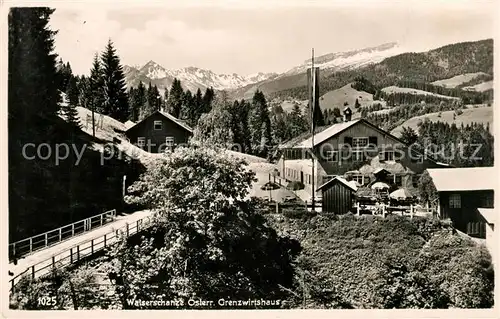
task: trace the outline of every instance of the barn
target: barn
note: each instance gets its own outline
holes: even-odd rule
[[[353,205],[354,195],[357,189],[354,183],[346,181],[343,177],[338,176],[333,178],[319,187],[316,191],[321,191],[322,195],[322,212],[325,213],[343,214],[347,213],[352,210]]]

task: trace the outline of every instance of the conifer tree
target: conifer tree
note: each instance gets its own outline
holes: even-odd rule
[[[128,117],[128,99],[126,90],[125,79],[120,61],[112,42],[110,39],[101,57],[102,65],[104,96],[104,114],[108,115],[122,122],[126,121]]]
[[[194,116],[193,120],[195,126],[203,112],[203,95],[200,88],[198,88],[196,94],[195,93],[193,104],[194,102]]]
[[[169,94],[167,104],[167,109],[169,113],[178,118],[180,115],[181,110],[184,96],[184,92],[181,83],[181,81],[175,78],[174,79]]]
[[[169,91],[168,88],[165,87],[164,95],[163,100],[163,105],[162,103],[163,109],[165,112],[167,109],[167,103],[169,95]]]
[[[55,115],[59,109],[60,96],[58,78],[56,71],[56,54],[53,53],[55,31],[48,29],[49,17],[55,10],[48,8],[11,8],[9,14],[8,84],[9,119],[18,118],[15,122],[9,123],[9,128],[14,127],[10,124],[29,127],[29,121],[35,116],[46,116]]]
[[[192,95],[190,90],[186,90],[184,94],[183,99],[181,113],[180,118],[186,121],[190,126],[194,126],[195,122],[195,114],[196,112],[194,103],[194,99]]]
[[[87,95],[90,104],[89,105],[92,111],[100,113],[103,113],[104,101],[104,92],[103,73],[100,61],[97,52],[94,56],[93,63],[90,73],[88,84],[88,91]]]
[[[212,103],[214,98],[214,92],[213,88],[207,88],[203,97],[202,109],[201,113],[209,113],[212,107]]]
[[[72,76],[69,80],[68,87],[66,91],[68,100],[66,104],[62,107],[62,111],[65,117],[67,122],[77,127],[80,127],[80,121],[78,116],[78,112],[76,108],[79,102],[78,95],[78,90],[76,80],[76,78]]]
[[[251,145],[253,153],[260,156],[267,156],[268,151],[271,143],[271,126],[267,104],[264,94],[261,91],[257,90],[253,97],[251,107],[249,114],[248,124],[249,128]]]

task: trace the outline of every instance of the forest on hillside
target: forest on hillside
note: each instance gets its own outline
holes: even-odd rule
[[[9,212],[9,241],[19,240],[115,208],[123,208],[121,189],[123,175],[128,175],[132,182],[143,171],[143,167],[137,160],[127,157],[118,158],[118,152],[112,152],[109,160],[101,163],[102,153],[86,146],[99,141],[80,130],[80,124],[75,114],[76,110],[71,105],[62,107],[60,92],[73,85],[73,81],[66,83],[63,74],[58,71],[56,61],[57,57],[54,51],[54,32],[48,28],[49,18],[54,10],[47,8],[11,8],[9,15],[8,70],[8,110]],[[56,151],[66,151],[67,157],[63,160],[56,160]],[[37,149],[41,155],[37,157]],[[72,99],[74,94],[70,92]]]
[[[493,39],[474,42],[468,42],[453,44],[423,53],[406,53],[387,58],[379,63],[366,66],[358,69],[336,72],[326,70],[320,77],[320,96],[331,90],[337,89],[355,81],[360,76],[364,77],[379,89],[404,81],[409,81],[421,83],[428,83],[466,73],[484,72],[493,76]],[[269,92],[271,99],[276,97],[284,99],[290,97],[303,100],[307,98],[306,80],[300,81],[299,75],[281,79],[282,83],[272,81],[259,87],[265,92]]]

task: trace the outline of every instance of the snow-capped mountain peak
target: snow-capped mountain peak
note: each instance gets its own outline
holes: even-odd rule
[[[217,74],[210,70],[202,69],[194,66],[190,66],[174,70],[169,70],[152,60],[139,68],[128,66],[124,66],[124,71],[127,81],[128,86],[136,86],[140,80],[147,83],[151,81],[161,89],[169,88],[174,78],[181,80],[181,84],[186,88],[194,92],[199,88],[204,89],[211,87],[217,90],[229,90],[234,89],[268,79],[277,74],[271,73],[259,73],[249,76],[242,76],[235,73],[229,74]]]
[[[357,68],[366,65],[380,62],[386,58],[406,52],[403,48],[400,47],[398,43],[393,42],[387,43],[378,46],[343,52],[331,53],[316,57],[314,61],[316,67],[320,67],[322,69],[330,69],[341,70]],[[302,64],[284,73],[284,75],[291,75],[305,72],[307,68],[310,68],[311,64],[311,59],[308,59]]]
[[[159,79],[167,77],[169,75],[167,71],[167,70],[157,63],[151,60],[150,61],[146,63],[143,67],[139,69],[139,72],[147,76],[148,78],[153,79]]]

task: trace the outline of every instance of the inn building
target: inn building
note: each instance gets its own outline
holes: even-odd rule
[[[280,176],[288,181],[299,181],[303,183],[305,193],[312,195],[312,178],[317,192],[315,196],[320,195],[317,187],[338,176],[345,178],[349,181],[355,181],[358,187],[369,185],[374,182],[381,176],[395,188],[415,188],[421,175],[426,169],[443,167],[443,165],[413,150],[401,140],[364,119],[351,119],[351,109],[347,108],[344,111],[344,121],[330,126],[314,135],[314,146],[311,134],[307,133],[279,146],[280,154],[278,164]]]

